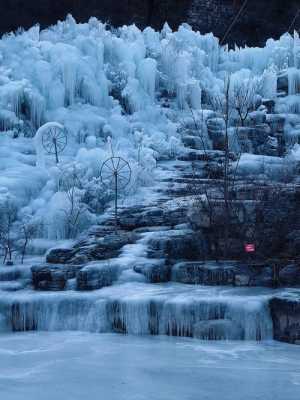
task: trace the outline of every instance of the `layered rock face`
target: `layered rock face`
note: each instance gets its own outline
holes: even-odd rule
[[[226,42],[244,44],[262,44],[270,35],[275,36],[280,35],[288,30],[297,12],[297,1],[289,0],[286,2],[279,0],[253,0],[247,2],[246,6],[244,7],[232,29],[226,38]],[[214,32],[218,37],[222,38],[244,4],[244,0],[193,0],[189,12],[189,20],[192,26],[198,29],[202,32]],[[300,22],[300,18],[295,23],[295,28],[299,28]]]
[[[149,0],[142,1],[138,0],[100,0],[61,0],[42,0],[38,2],[31,0],[8,0],[0,5],[0,11],[2,16],[0,24],[0,31],[4,32],[17,29],[20,26],[29,27],[36,23],[46,26],[54,23],[59,19],[64,19],[68,13],[72,13],[75,18],[80,21],[85,21],[92,16],[94,16],[117,26],[119,25],[135,23],[141,26],[152,25],[159,28],[167,19],[171,25],[175,26],[187,19],[187,15],[191,5],[191,0],[169,0],[165,1]]]
[[[274,339],[287,342],[294,344],[300,344],[300,300],[299,295],[295,291],[295,295],[292,294],[288,296],[277,297],[271,300],[270,305],[274,328]]]
[[[166,20],[172,27],[176,27],[183,22],[189,22],[195,29],[199,29],[202,33],[211,31],[222,38],[230,24],[238,13],[243,3],[241,0],[141,0],[103,0],[99,1],[95,0],[42,0],[38,2],[31,0],[7,0],[0,3],[0,29],[2,33],[16,29],[21,26],[27,28],[38,22],[43,26],[51,25],[59,19],[64,19],[68,13],[72,13],[77,20],[84,21],[93,16],[110,22],[115,25],[135,23],[142,27],[149,25],[159,29]],[[231,43],[236,42],[242,44],[261,44],[270,36],[277,37],[289,29],[297,12],[298,0],[288,0],[284,2],[277,0],[251,0],[244,9],[239,19],[226,39]],[[300,17],[295,21],[294,28],[300,27]]]

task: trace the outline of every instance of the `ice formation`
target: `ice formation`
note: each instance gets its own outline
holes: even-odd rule
[[[134,25],[111,29],[93,17],[85,24],[78,24],[70,15],[66,19],[43,31],[37,26],[28,30],[4,36],[0,42],[0,109],[1,151],[5,155],[0,162],[1,176],[1,185],[11,192],[21,215],[30,215],[37,225],[40,238],[64,239],[66,230],[48,226],[61,212],[59,179],[72,164],[76,166],[81,184],[86,190],[82,197],[94,196],[101,163],[110,156],[112,150],[129,161],[133,167],[133,180],[126,193],[135,193],[140,186],[151,184],[157,160],[170,159],[183,151],[180,132],[183,121],[194,124],[191,112],[203,129],[202,141],[210,148],[205,121],[212,112],[207,105],[209,99],[214,96],[224,100],[224,80],[231,76],[231,86],[242,84],[246,87],[251,83],[255,92],[255,100],[274,100],[277,111],[285,114],[300,113],[300,103],[299,36],[286,34],[277,41],[270,39],[263,48],[240,48],[230,49],[220,46],[218,39],[211,34],[202,35],[184,23],[175,33],[166,24],[160,33],[149,27],[142,31]],[[41,126],[50,122],[60,124],[68,131],[68,145],[56,168],[53,157],[43,155],[43,150],[39,138]],[[93,208],[89,206],[88,220],[93,222],[95,216],[111,199],[111,193],[98,190],[97,195],[100,202]],[[297,143],[299,135],[299,121],[288,121],[285,125],[285,135],[291,146]],[[286,84],[288,92],[285,97],[277,98],[277,81],[280,75]],[[231,144],[233,151],[239,145],[232,139]],[[107,137],[112,137],[112,146],[107,145]],[[32,139],[36,131],[36,151]],[[236,95],[232,89],[231,98]]]
[[[267,340],[272,338],[272,322],[268,308],[268,295],[253,296],[246,290],[242,293],[222,293],[222,289],[192,288],[187,285],[181,285],[175,284],[162,286],[131,282],[127,284],[118,285],[90,293],[67,292],[58,294],[53,293],[37,294],[24,293],[23,296],[1,296],[0,307],[2,311],[2,330],[45,330],[49,331],[70,330],[78,330],[94,332],[119,332],[136,335],[157,334],[197,337],[204,340],[210,339],[237,340]]]

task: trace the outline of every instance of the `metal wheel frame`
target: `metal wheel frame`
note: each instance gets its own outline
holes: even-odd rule
[[[128,162],[121,157],[112,156],[101,164],[100,177],[101,181],[104,186],[108,187],[112,186],[114,190],[115,194],[114,217],[115,215],[115,229],[117,233],[118,221],[118,199],[119,189],[123,190],[130,183],[132,172],[131,168]]]
[[[58,155],[63,152],[66,147],[68,142],[67,135],[65,130],[55,125],[50,127],[42,134],[42,144],[44,149],[48,154],[55,155],[56,159],[56,163],[58,163],[59,162]]]

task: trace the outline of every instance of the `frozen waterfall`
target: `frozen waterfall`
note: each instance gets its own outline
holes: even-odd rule
[[[251,295],[247,290],[241,292],[237,289],[195,287],[179,284],[147,285],[140,283],[128,283],[107,288],[91,293],[64,292],[60,293],[38,293],[27,292],[10,295],[0,295],[1,330],[21,331],[32,330],[58,331],[63,330],[78,330],[94,332],[117,332],[136,335],[163,335],[195,337],[206,340],[264,340],[272,338],[272,322],[268,309],[268,296],[263,294],[258,296]]]

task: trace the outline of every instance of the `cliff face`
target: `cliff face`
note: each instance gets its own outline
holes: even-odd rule
[[[79,21],[85,21],[91,16],[95,16],[103,20],[108,21],[115,25],[129,24],[134,22],[141,27],[151,25],[156,28],[160,28],[166,20],[173,28],[182,22],[187,21],[194,27],[203,32],[213,31],[217,36],[222,37],[243,4],[243,0],[100,0],[6,0],[0,3],[0,32],[2,33],[14,30],[21,26],[27,28],[37,23],[46,26],[54,23],[59,19],[64,19],[67,13],[71,13]],[[247,5],[237,23],[226,39],[230,42],[253,44],[260,44],[269,37],[277,37],[287,30],[291,24],[297,12],[298,0],[248,0]],[[300,29],[300,14],[295,22],[295,27]]]
[[[244,8],[244,0],[193,0],[189,10],[189,21],[192,26],[198,29],[202,32],[214,32],[218,37],[222,38],[238,14],[239,17],[226,38],[226,42],[253,45],[261,45],[270,37],[277,38],[287,31],[291,28],[291,32],[295,29],[300,29],[300,14],[297,14],[299,7],[298,0],[248,0]],[[239,15],[239,13],[242,7],[242,11]]]

